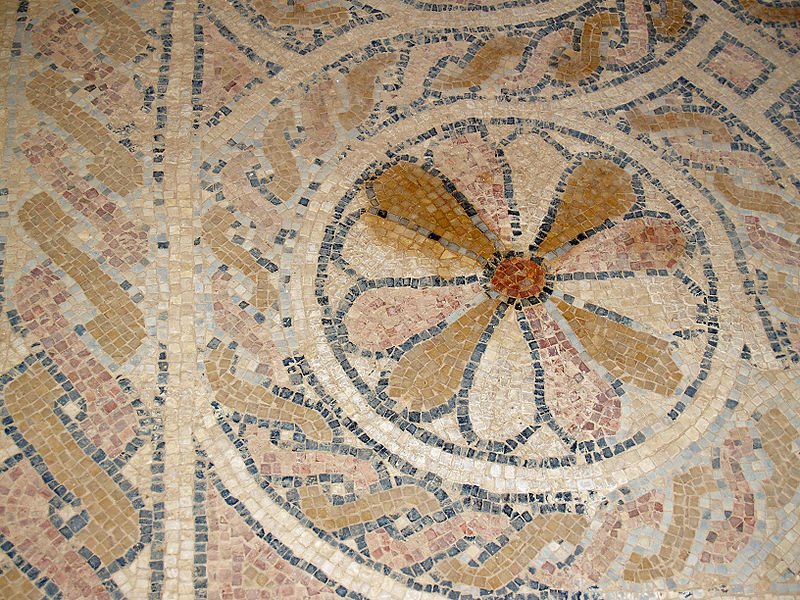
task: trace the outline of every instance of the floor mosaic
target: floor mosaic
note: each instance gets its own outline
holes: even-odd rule
[[[21,0],[0,3],[0,141],[0,598],[11,600],[510,599],[800,598],[800,6],[789,0],[211,0]]]

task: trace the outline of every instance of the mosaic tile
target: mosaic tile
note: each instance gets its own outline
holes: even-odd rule
[[[782,49],[795,55],[800,48],[800,31],[798,27],[798,11],[796,6],[789,4],[772,4],[756,0],[737,0],[729,3],[725,0],[714,0],[736,15],[738,19],[747,24],[753,26],[758,33],[776,43]]]
[[[59,1],[7,3],[0,8],[0,139],[0,421],[0,597],[15,599],[201,600],[218,598],[491,599],[795,598],[800,594],[798,532],[800,504],[800,185],[797,178],[799,9],[791,3],[748,1],[354,0],[275,2],[268,0]]]
[[[800,80],[790,86],[780,95],[780,99],[767,110],[765,114],[780,131],[784,133],[793,143],[800,146],[800,120],[797,119],[800,117]]]
[[[707,57],[697,65],[707,73],[711,73],[721,83],[729,87],[745,98],[755,92],[768,78],[771,72],[775,69],[775,65],[725,32]]]

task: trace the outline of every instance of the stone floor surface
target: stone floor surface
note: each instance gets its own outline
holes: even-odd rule
[[[799,598],[800,573],[800,4],[780,0],[6,0],[0,11],[0,403],[0,597],[4,600],[335,600]]]

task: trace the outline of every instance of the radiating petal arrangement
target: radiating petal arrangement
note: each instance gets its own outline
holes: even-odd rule
[[[672,355],[671,331],[653,332],[647,325],[598,305],[588,309],[582,298],[560,292],[559,282],[577,275],[620,273],[633,278],[651,274],[665,279],[686,253],[686,237],[674,220],[630,212],[636,201],[631,175],[611,160],[587,158],[568,170],[562,191],[541,223],[521,223],[521,228],[539,227],[538,244],[527,253],[516,251],[509,234],[511,206],[497,210],[498,194],[487,193],[480,183],[503,171],[486,143],[473,135],[450,140],[435,154],[440,159],[426,168],[405,160],[381,169],[365,186],[371,201],[364,220],[378,238],[401,254],[405,247],[392,240],[415,236],[427,239],[427,253],[445,263],[444,253],[459,254],[474,262],[474,277],[447,281],[433,274],[428,279],[402,278],[403,273],[389,273],[371,283],[352,303],[342,321],[353,344],[373,352],[394,350],[400,357],[389,375],[385,391],[396,411],[427,412],[455,403],[464,404],[463,417],[473,422],[490,420],[493,426],[482,430],[513,431],[503,423],[519,423],[511,438],[546,421],[567,440],[599,439],[617,434],[621,412],[620,396],[603,376],[606,372],[624,384],[665,396],[674,395],[685,375]],[[470,409],[475,398],[501,398],[508,383],[480,366],[484,354],[500,359],[492,342],[498,328],[516,327],[517,348],[502,347],[517,359],[524,355],[520,370],[529,372],[527,386],[535,387],[536,371],[544,368],[544,396],[537,404],[530,388],[532,408],[522,409],[524,424],[510,402],[490,418]],[[482,163],[485,180],[478,171],[449,173],[473,155],[471,141],[477,145],[474,153]],[[461,427],[467,443],[487,439]],[[576,368],[570,381],[562,375]],[[464,194],[453,181],[466,186]]]

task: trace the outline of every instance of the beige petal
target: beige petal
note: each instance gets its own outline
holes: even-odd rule
[[[528,347],[516,318],[516,311],[510,310],[495,328],[480,362],[474,374],[473,385],[469,392],[469,416],[473,430],[480,438],[487,440],[504,440],[514,437],[527,427],[534,424],[537,412],[535,397],[536,377],[533,363]]]
[[[629,318],[636,322],[645,324],[655,331],[671,332],[681,329],[691,329],[697,327],[698,304],[703,302],[702,298],[691,294],[688,288],[675,277],[667,276],[649,276],[639,274],[632,278],[596,280],[564,281],[558,282],[558,291],[612,311]]]

